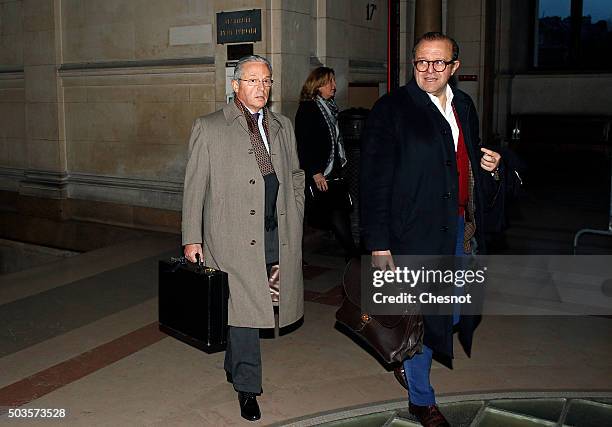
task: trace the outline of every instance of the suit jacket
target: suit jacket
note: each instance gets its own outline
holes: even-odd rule
[[[368,118],[362,139],[361,152],[360,198],[362,239],[368,250],[391,250],[393,255],[455,255],[458,208],[458,181],[455,149],[450,126],[426,93],[413,81],[378,100]],[[495,191],[495,183],[491,175],[480,167],[479,127],[477,113],[471,98],[459,89],[453,88],[453,100],[462,128],[470,162],[474,173],[474,192],[476,232],[475,237],[480,254],[485,251],[483,215],[486,195]],[[452,319],[449,315],[425,318],[425,343],[441,356],[450,360],[452,356]],[[467,353],[470,353],[473,332],[479,321],[479,317],[465,316],[461,319],[459,337]]]
[[[195,120],[191,133],[183,196],[182,227],[183,244],[204,242],[203,248],[206,264],[228,272],[230,295],[228,306],[228,321],[231,326],[258,328],[274,328],[274,314],[268,286],[264,252],[264,181],[258,166],[249,137],[246,120],[233,101],[219,111]],[[269,127],[269,141],[271,158],[279,183],[277,206],[280,258],[280,288],[279,323],[281,327],[289,326],[303,317],[302,239],[304,204],[304,173],[299,167],[293,128],[289,119],[281,115],[270,112]]]

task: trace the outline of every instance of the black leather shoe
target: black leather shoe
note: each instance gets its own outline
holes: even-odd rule
[[[450,427],[450,425],[438,408],[437,405],[424,406],[416,405],[409,403],[409,412],[416,417],[421,424],[425,427]]]
[[[404,389],[408,390],[408,386],[406,378],[404,369],[403,364],[393,369],[395,370],[394,371],[394,375],[396,379]]]
[[[238,399],[240,407],[241,412],[241,416],[245,419],[251,421],[255,421],[261,419],[261,413],[257,402],[255,393],[243,392],[238,392]]]

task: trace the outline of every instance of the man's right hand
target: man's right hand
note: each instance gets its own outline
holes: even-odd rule
[[[386,270],[394,270],[395,268],[394,262],[390,250],[385,250],[383,251],[372,251],[372,265],[375,269]]]
[[[201,244],[187,244],[184,248],[184,255],[187,260],[193,263],[197,262],[196,258],[196,254],[200,254],[200,261],[202,262],[204,261],[204,257],[203,253],[202,246]]]

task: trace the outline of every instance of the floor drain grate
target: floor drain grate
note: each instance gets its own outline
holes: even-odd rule
[[[561,393],[511,392],[448,397],[440,399],[439,407],[453,427],[519,427],[562,426],[591,427],[612,426],[612,393],[579,393],[575,392]],[[276,426],[292,426],[299,427],[314,426],[337,427],[388,427],[417,426],[421,425],[408,413],[406,401],[392,401],[324,413],[276,424]]]

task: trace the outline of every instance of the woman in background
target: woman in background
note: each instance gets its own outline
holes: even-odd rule
[[[295,119],[295,130],[300,163],[305,172],[307,181],[306,190],[306,216],[309,224],[318,228],[331,228],[337,240],[342,246],[346,261],[358,253],[351,234],[350,217],[352,205],[347,185],[344,181],[343,170],[347,162],[346,156],[338,125],[338,108],[334,99],[336,89],[335,74],[332,68],[318,67],[310,73],[302,88],[299,107]]]

